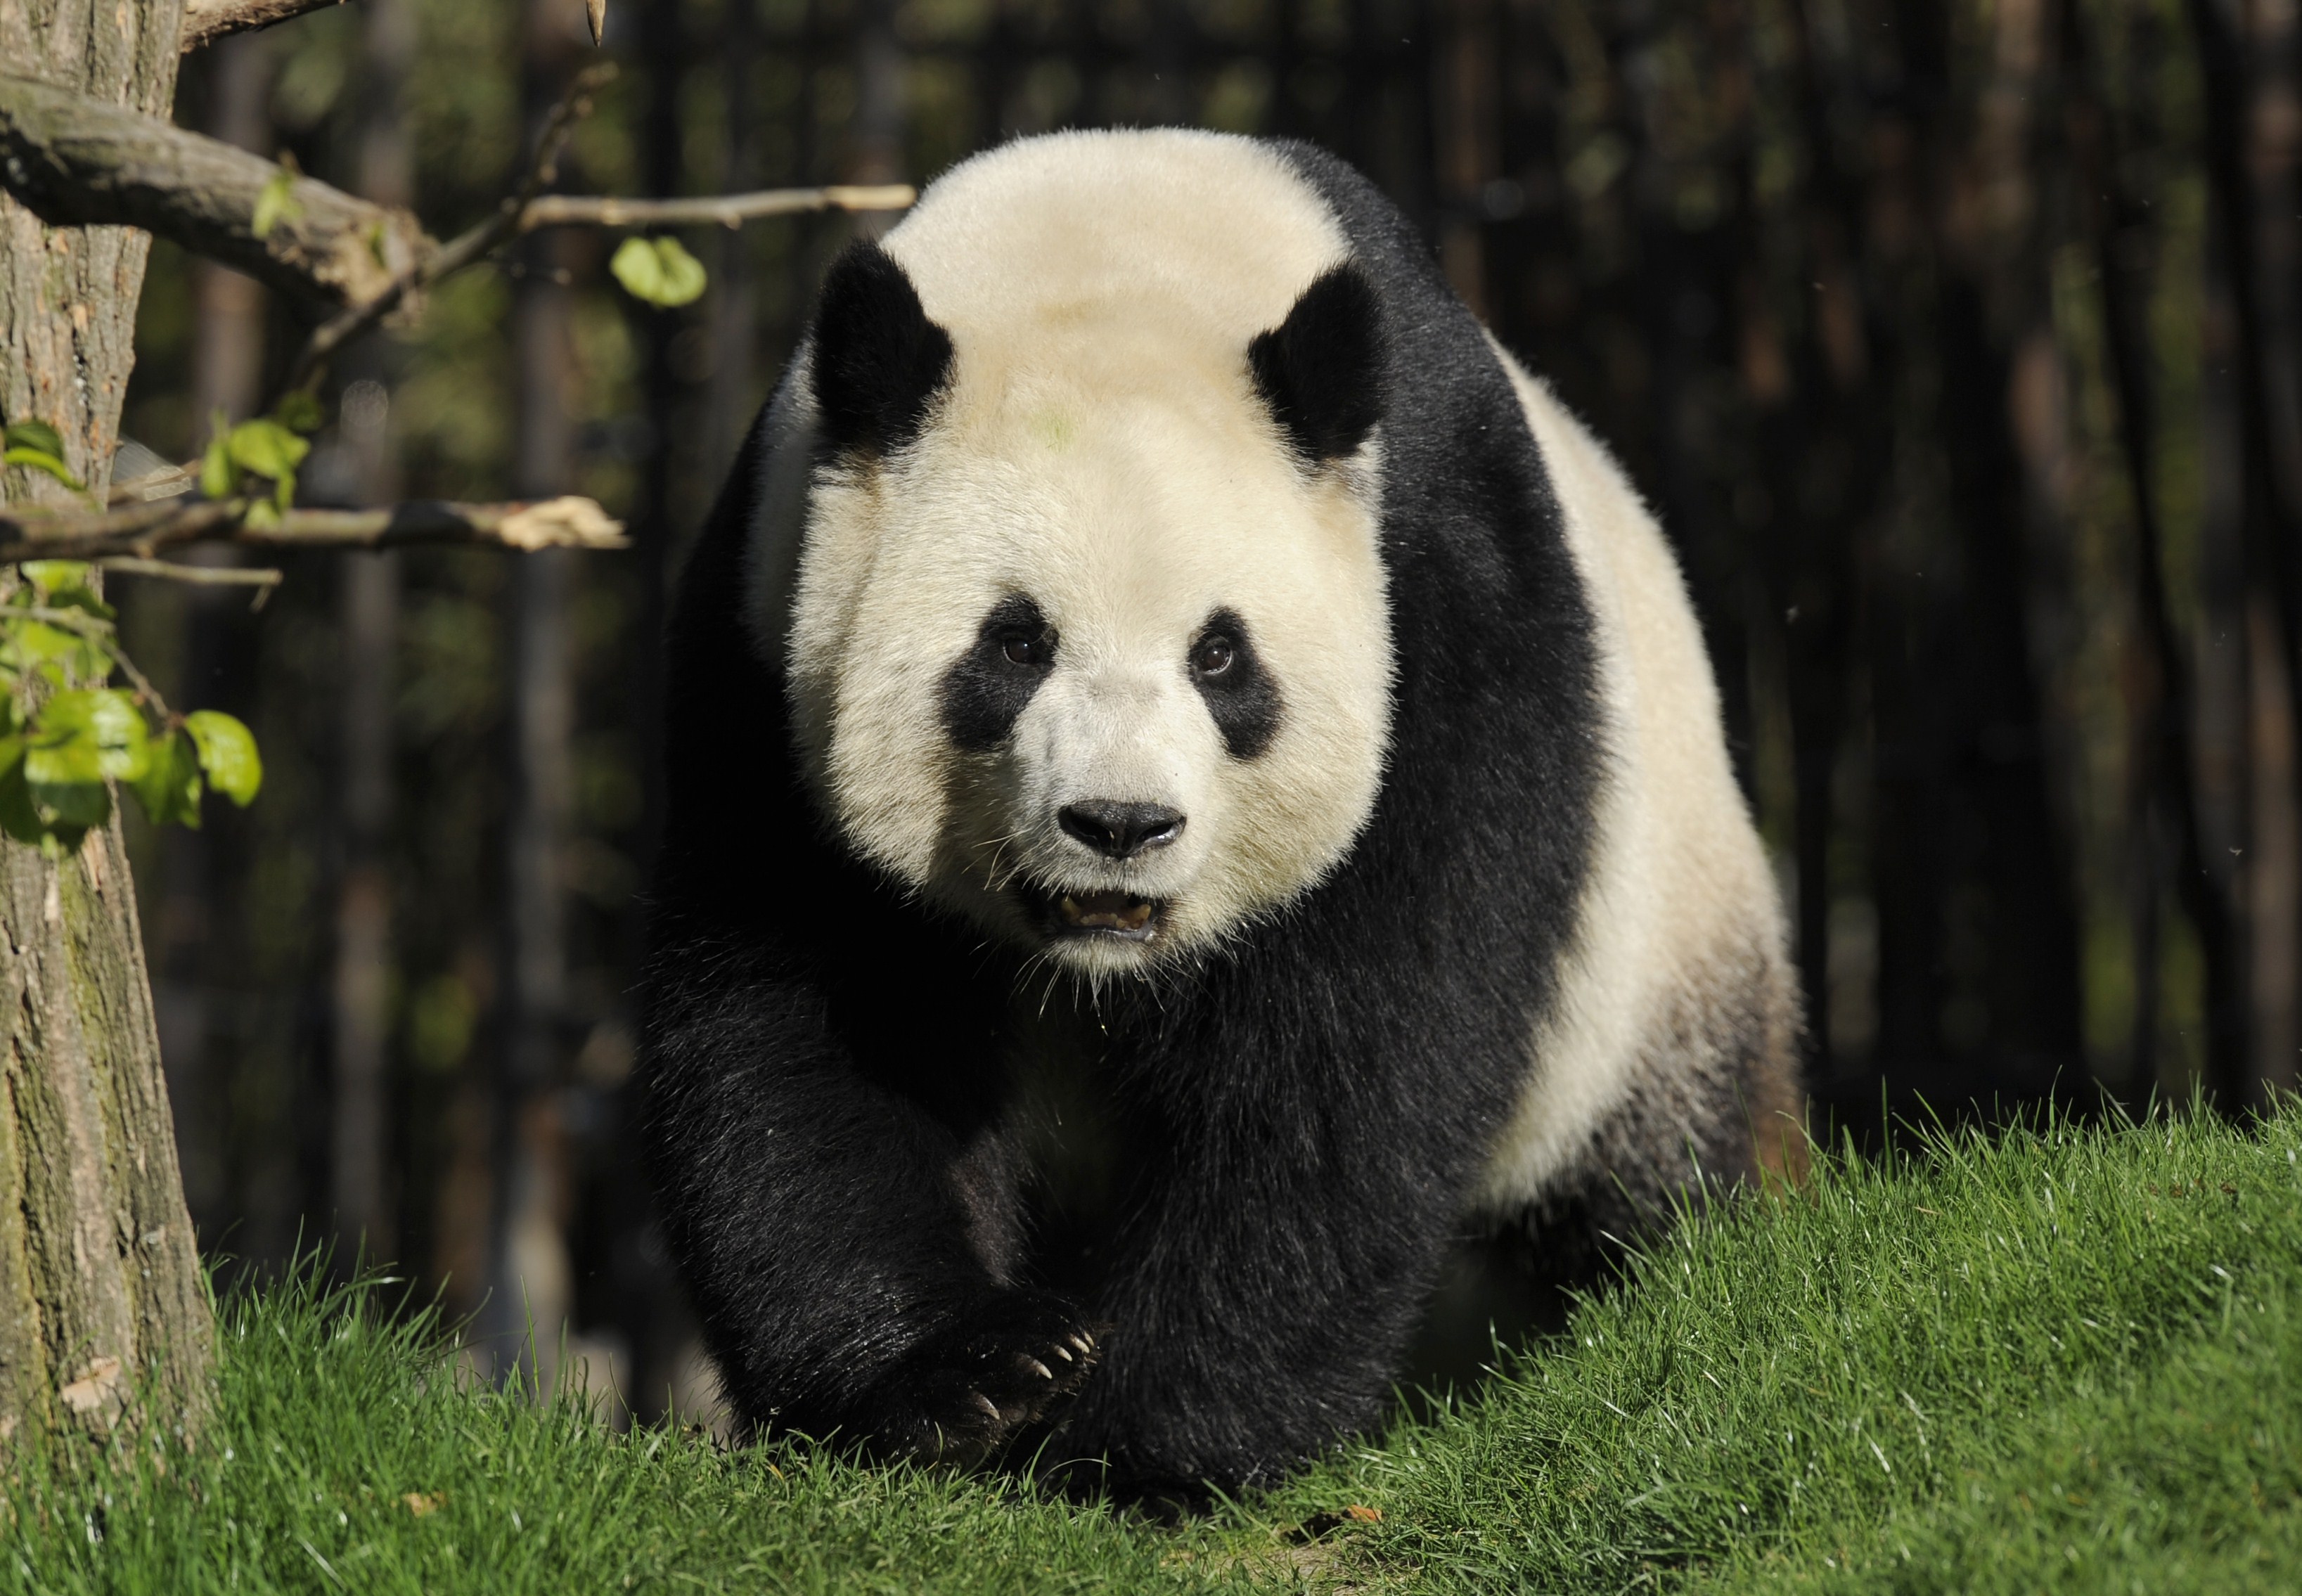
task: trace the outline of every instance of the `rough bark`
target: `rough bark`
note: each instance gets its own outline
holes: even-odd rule
[[[58,1422],[100,1434],[130,1412],[170,1431],[193,1424],[206,1400],[214,1329],[180,1180],[131,883],[116,821],[64,856],[0,839],[0,1434]],[[122,227],[52,228],[0,193],[0,414],[55,426],[74,470],[101,491],[115,446],[148,240]],[[164,116],[173,97],[181,17],[179,0],[119,7],[89,0],[0,0],[0,59],[67,89],[149,116]],[[0,478],[0,498],[59,498],[62,485],[17,470]]]

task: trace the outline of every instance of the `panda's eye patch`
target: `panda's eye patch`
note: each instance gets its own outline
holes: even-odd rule
[[[1190,679],[1203,699],[1229,752],[1234,759],[1255,759],[1268,748],[1280,727],[1283,708],[1278,684],[1259,658],[1249,629],[1237,612],[1222,608],[1209,617],[1188,654]]]
[[[1012,594],[997,601],[982,618],[972,643],[945,669],[941,685],[941,708],[945,727],[957,747],[978,752],[991,750],[1004,740],[1049,673],[1055,656],[1059,637],[1036,603],[1024,595]]]

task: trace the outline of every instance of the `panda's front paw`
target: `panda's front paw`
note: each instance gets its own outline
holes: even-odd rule
[[[993,1298],[967,1321],[918,1345],[871,1389],[863,1418],[872,1449],[884,1454],[969,1465],[985,1458],[1022,1428],[1049,1415],[1079,1390],[1096,1359],[1098,1346],[1092,1328],[1069,1304],[1044,1293],[1008,1292]]]

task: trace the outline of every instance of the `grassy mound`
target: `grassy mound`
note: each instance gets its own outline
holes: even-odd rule
[[[1338,1455],[1298,1481],[1212,1521],[1172,1531],[1042,1499],[1015,1483],[851,1466],[781,1448],[731,1455],[677,1432],[610,1432],[573,1405],[543,1406],[458,1386],[427,1326],[388,1323],[371,1293],[291,1285],[227,1307],[219,1416],[195,1453],[26,1457],[11,1483],[0,1583],[47,1592],[1013,1591],[1171,1588],[2018,1591],[2289,1591],[2302,1550],[2302,1116],[2292,1110],[2245,1135],[2213,1122],[1945,1139],[1925,1162],[1829,1161],[1800,1197],[1697,1222],[1643,1261],[1631,1287],[1589,1306],[1469,1402]]]

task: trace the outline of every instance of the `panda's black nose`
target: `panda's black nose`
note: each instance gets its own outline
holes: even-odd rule
[[[1174,842],[1185,827],[1184,814],[1159,805],[1092,800],[1063,807],[1057,817],[1064,832],[1107,857],[1122,861]]]

